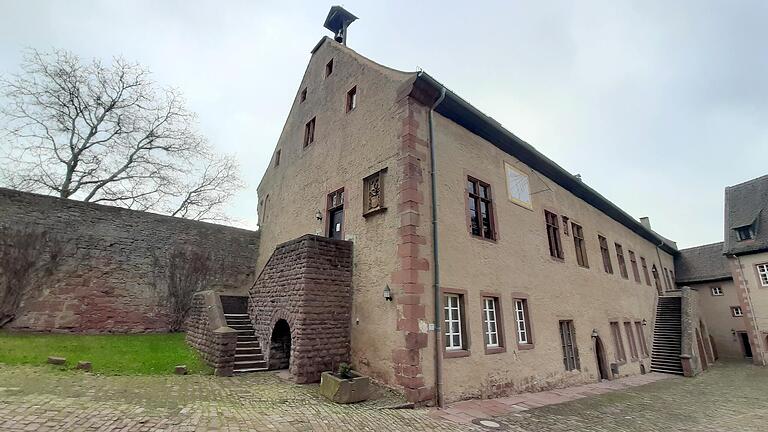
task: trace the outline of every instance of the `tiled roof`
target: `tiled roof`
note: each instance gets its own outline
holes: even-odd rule
[[[768,175],[766,175],[725,189],[725,239],[723,251],[727,254],[740,254],[768,250]],[[735,228],[747,226],[754,223],[754,238],[750,240],[738,241]]]
[[[702,282],[712,280],[719,280],[731,277],[726,258],[723,253],[723,242],[711,244],[685,249],[679,250],[679,255],[675,257],[675,265],[676,283]]]

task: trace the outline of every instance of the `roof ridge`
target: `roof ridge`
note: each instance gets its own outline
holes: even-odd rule
[[[728,186],[726,186],[726,189],[729,189],[753,183],[756,183],[763,180],[768,180],[768,174],[762,176],[745,181],[734,185]]]
[[[682,252],[688,250],[697,249],[714,246],[719,245],[721,246],[725,243],[722,241],[718,242],[695,246],[687,248],[681,249],[678,251]]]

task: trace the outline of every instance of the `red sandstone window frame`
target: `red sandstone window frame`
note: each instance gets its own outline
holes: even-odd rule
[[[646,358],[649,356],[648,346],[646,341],[643,327],[643,323],[640,321],[635,321],[636,332],[638,336],[640,342],[639,346],[643,357]]]
[[[531,350],[535,348],[535,339],[532,321],[532,316],[529,304],[529,296],[527,293],[517,292],[512,293],[513,309],[515,314],[512,321],[515,329],[515,340],[518,350]],[[518,322],[517,305],[518,301],[522,302],[523,308],[523,316],[527,339],[525,343],[521,342],[519,337],[520,331]]]
[[[314,141],[315,137],[316,117],[311,118],[305,125],[304,144],[304,148],[309,147]]]
[[[549,253],[551,257],[560,260],[564,260],[564,254],[560,232],[560,218],[555,212],[545,209],[544,210],[544,214],[548,243]]]
[[[638,351],[637,345],[635,339],[631,321],[625,321],[624,324],[625,334],[626,332],[629,344],[631,359],[634,362],[639,360]]]
[[[581,267],[585,268],[589,268],[589,263],[585,239],[583,232],[583,227],[575,222],[571,221],[572,231],[576,256],[577,260],[577,264]]]
[[[634,279],[636,283],[641,284],[641,281],[640,274],[638,266],[637,259],[635,252],[631,250],[628,250],[629,257]]]
[[[346,226],[347,207],[347,194],[344,187],[340,187],[327,193],[325,201],[326,201],[324,228],[324,236],[329,237],[331,225],[331,213],[339,208],[342,208],[344,212],[341,233],[341,238],[344,239]],[[332,201],[333,200],[333,196],[341,193],[341,203],[334,205]]]
[[[575,326],[573,320],[559,320],[559,330],[561,338],[561,346],[563,353],[564,366],[566,371],[580,370],[580,360],[578,351],[577,340],[575,333]]]
[[[604,267],[604,271],[609,274],[613,274],[614,273],[610,256],[610,252],[608,246],[607,238],[605,236],[598,234],[598,240],[599,244]]]
[[[498,240],[498,236],[496,224],[496,218],[493,191],[492,185],[470,174],[466,174],[466,180],[464,188],[465,204],[465,211],[469,234],[474,238],[495,242]],[[483,224],[481,207],[485,204],[488,221],[488,233],[486,234]],[[475,228],[472,222],[472,208],[470,204],[471,202],[474,206],[478,222],[477,233],[475,233]],[[485,196],[482,196],[481,190],[485,189]],[[471,190],[468,188],[472,186]]]
[[[731,306],[730,308],[732,318],[733,317],[737,317],[735,318],[743,317],[744,315],[743,311],[741,307],[742,306]]]
[[[621,278],[629,280],[628,272],[624,255],[622,245],[618,243],[615,243],[615,249],[617,258],[617,262],[619,267]]]
[[[480,291],[481,303],[481,320],[483,327],[483,340],[485,355],[494,354],[506,352],[506,346],[504,320],[500,294],[495,292]],[[488,298],[494,302],[495,310],[496,332],[497,342],[497,346],[489,346],[487,337],[486,301]]]
[[[652,286],[651,282],[648,268],[647,263],[645,258],[641,256],[640,258],[642,266],[645,281],[647,286]]]
[[[467,318],[467,290],[443,287],[441,290],[442,302],[441,308],[443,313],[442,320],[442,346],[443,358],[454,358],[470,356],[471,339],[469,325]],[[457,349],[447,349],[446,344],[446,333],[445,316],[444,316],[446,304],[445,299],[447,295],[454,295],[459,297],[459,307],[460,313],[459,318],[461,337],[461,348]]]
[[[712,286],[711,285],[710,290],[712,296],[723,296],[724,294],[723,290],[721,286]]]
[[[762,288],[768,288],[768,262],[759,263],[754,265],[757,281],[759,285],[758,286]]]
[[[346,102],[345,106],[346,108],[346,112],[348,113],[354,110],[357,106],[357,87],[353,86],[346,94]]]
[[[622,364],[626,364],[626,354],[620,327],[619,321],[610,321],[610,327],[614,343],[614,357],[617,363]]]

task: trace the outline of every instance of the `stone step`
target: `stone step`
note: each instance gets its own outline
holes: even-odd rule
[[[253,325],[249,324],[232,324],[228,323],[228,326],[236,330],[245,330],[254,331]]]
[[[264,360],[255,360],[251,361],[235,361],[234,364],[234,369],[238,369],[256,367],[262,367],[266,368],[266,361]]]
[[[224,314],[225,318],[230,318],[230,317],[234,318],[241,317],[249,317],[249,315],[247,314],[238,314],[230,313],[226,313]]]
[[[236,355],[239,354],[247,355],[258,354],[262,354],[262,351],[260,347],[236,347]]]
[[[262,354],[249,354],[245,355],[235,354],[235,362],[261,362],[265,360]]]
[[[678,370],[674,369],[661,368],[657,368],[651,367],[651,371],[654,372],[662,373],[679,375],[683,375],[683,373],[682,369]]]
[[[255,372],[265,371],[269,370],[265,367],[257,367],[255,368],[249,368],[233,369],[234,374],[235,373],[248,373]]]

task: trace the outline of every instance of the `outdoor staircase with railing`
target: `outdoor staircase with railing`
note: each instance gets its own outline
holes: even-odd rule
[[[225,317],[227,326],[237,331],[237,340],[233,373],[240,373],[253,372],[267,370],[267,365],[258,340],[248,314],[243,314],[225,313]]]
[[[653,347],[651,367],[651,371],[674,374],[683,375],[682,363],[680,358],[681,350],[682,327],[681,326],[681,297],[666,296],[658,298],[655,328],[653,336]]]

